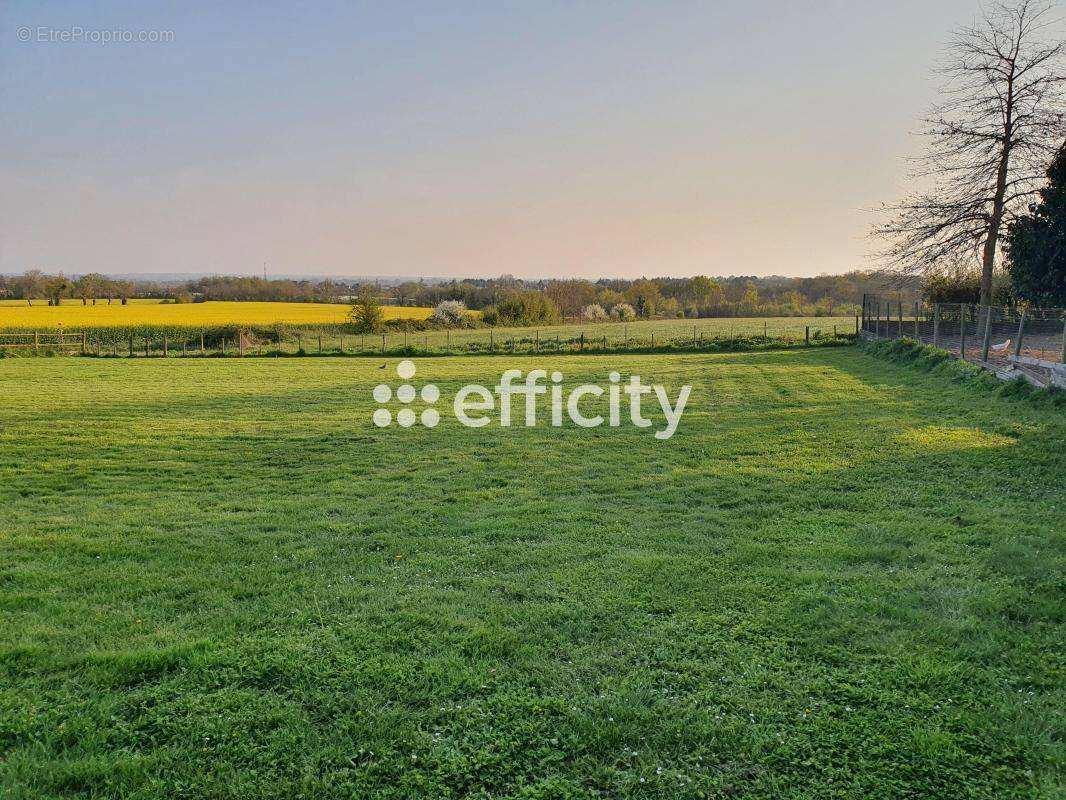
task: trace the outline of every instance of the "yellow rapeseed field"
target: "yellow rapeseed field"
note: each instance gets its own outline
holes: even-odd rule
[[[157,325],[164,326],[265,325],[279,323],[302,324],[332,324],[345,322],[350,309],[349,305],[275,302],[210,302],[191,304],[167,304],[131,301],[129,305],[97,301],[97,305],[82,305],[80,301],[51,308],[39,300],[29,307],[22,301],[0,303],[0,328],[54,328],[61,325],[65,328]],[[385,319],[426,319],[433,313],[430,308],[384,306]]]

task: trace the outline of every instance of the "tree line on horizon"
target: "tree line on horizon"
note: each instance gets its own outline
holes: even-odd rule
[[[618,279],[551,279],[527,280],[508,275],[492,278],[470,278],[441,281],[358,282],[327,279],[318,281],[234,276],[211,276],[179,283],[115,280],[95,272],[75,279],[32,270],[18,276],[0,276],[0,297],[52,305],[73,299],[88,304],[126,302],[134,298],[152,298],[179,303],[215,301],[306,302],[349,303],[365,290],[373,291],[381,303],[433,307],[445,301],[460,301],[467,309],[481,311],[489,321],[498,316],[501,322],[517,322],[520,317],[533,316],[535,324],[561,319],[589,318],[601,309],[605,317],[614,309],[628,306],[636,319],[750,316],[828,316],[856,314],[864,294],[889,291],[909,300],[916,296],[914,287],[902,288],[893,284],[893,277],[881,271],[860,271],[811,277],[752,276]]]

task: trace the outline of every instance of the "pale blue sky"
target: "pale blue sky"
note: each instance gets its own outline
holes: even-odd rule
[[[257,273],[265,260],[273,273],[408,275],[632,276],[671,274],[811,274],[865,267],[870,209],[901,194],[917,118],[934,98],[932,68],[953,28],[972,22],[980,6],[971,0],[814,2],[478,2],[284,3],[0,2],[0,271],[208,272]],[[77,25],[86,30],[174,31],[168,43],[37,42],[38,28],[68,30]]]

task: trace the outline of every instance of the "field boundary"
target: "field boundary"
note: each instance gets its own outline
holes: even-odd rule
[[[915,340],[905,337],[901,339],[863,339],[859,346],[862,351],[873,357],[921,371],[945,376],[955,382],[981,387],[983,391],[1002,397],[1017,398],[1066,410],[1066,390],[1052,385],[1038,386],[1018,375],[1008,378],[997,374],[982,364],[963,360],[948,351],[919,343]]]
[[[900,302],[891,302],[874,295],[865,295],[862,309],[861,338],[872,341],[909,339],[920,344],[928,344],[961,360],[977,365],[1004,380],[1020,378],[1038,387],[1051,386],[1066,388],[1066,309],[999,306],[979,306],[963,303],[914,304],[908,309]]]
[[[437,334],[432,343],[428,332],[411,333],[308,335],[299,332],[273,336],[238,329],[211,340],[206,335],[173,337],[165,333],[157,337],[132,335],[106,340],[83,333],[64,334],[65,338],[35,349],[31,354],[119,358],[337,357],[522,355],[710,352],[730,352],[769,349],[850,345],[856,340],[855,334],[804,326],[801,334],[707,335],[695,328],[689,336],[630,336],[627,329],[621,329],[613,337],[606,334],[590,336],[583,332],[542,337],[537,329],[529,329],[525,334],[497,337],[490,331],[483,339],[465,340],[460,336],[454,343],[448,331],[444,338]],[[0,358],[6,353],[0,343]]]

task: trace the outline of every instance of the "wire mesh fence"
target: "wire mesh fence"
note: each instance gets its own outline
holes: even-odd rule
[[[97,329],[45,340],[43,333],[11,334],[11,341],[41,341],[41,353],[136,357],[255,356],[423,354],[428,355],[463,354],[638,352],[666,350],[707,350],[795,345],[845,343],[858,333],[859,317],[809,318],[719,318],[611,323],[570,324],[540,328],[495,328],[412,330],[393,330],[372,334],[361,334],[334,329],[301,329],[288,327],[275,330],[234,328],[200,331],[165,330],[130,333]],[[0,339],[0,356],[5,348]]]
[[[960,358],[994,367],[1008,366],[1013,369],[1037,367],[1059,374],[1066,363],[1066,308],[1025,308],[1006,306],[981,306],[963,303],[915,304],[907,305],[868,294],[863,303],[860,327],[863,338],[886,339],[907,338],[951,352]]]

